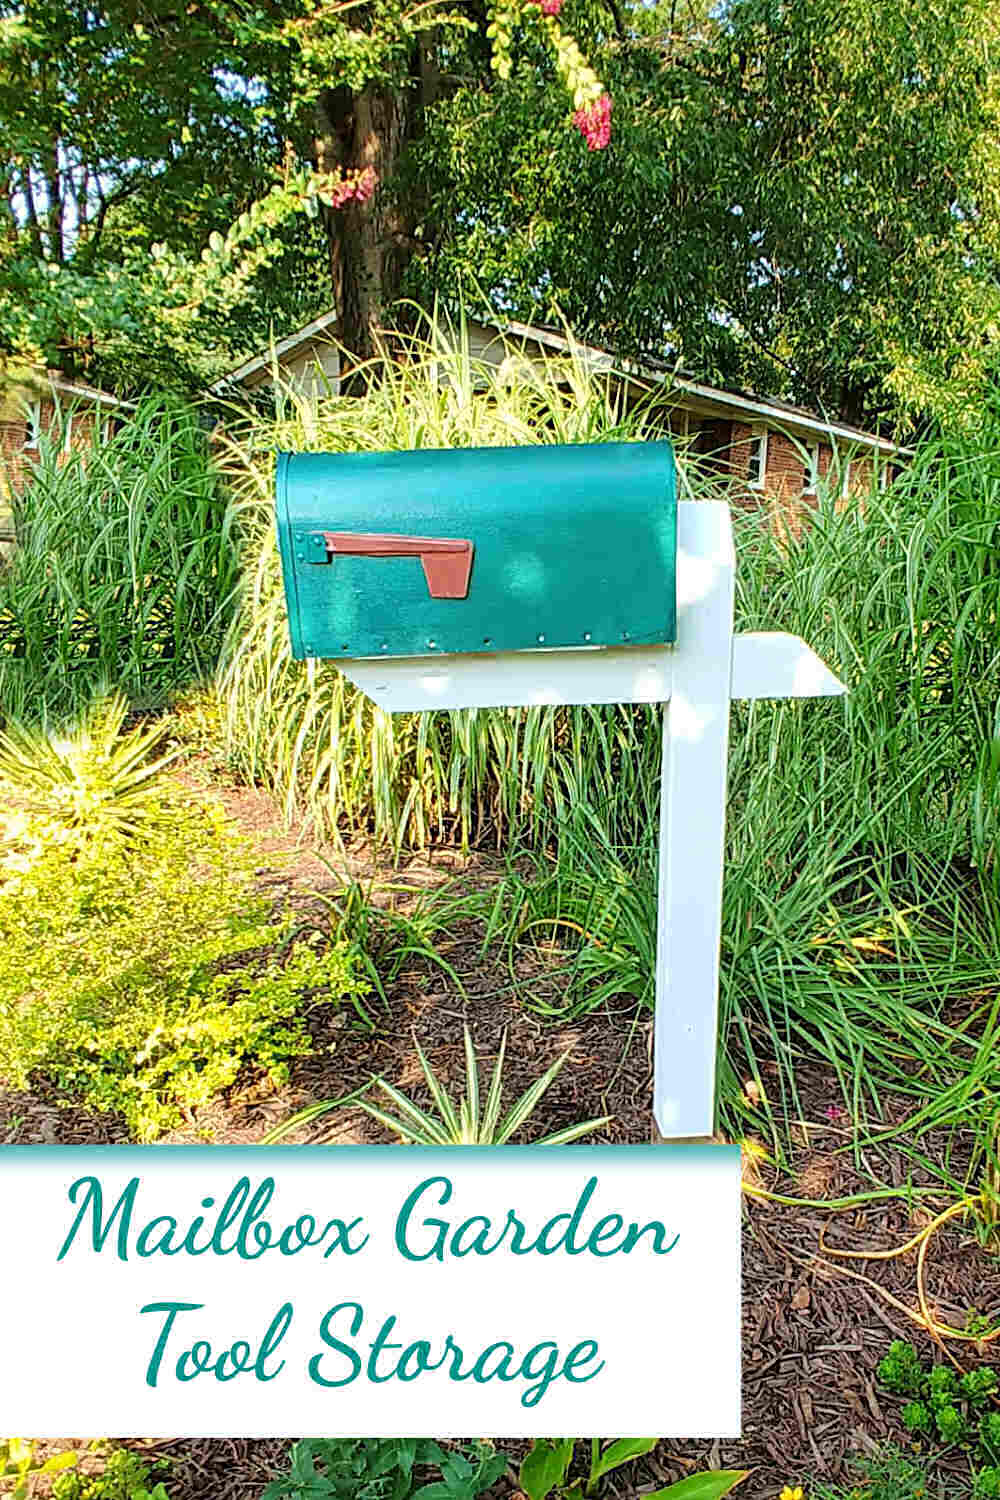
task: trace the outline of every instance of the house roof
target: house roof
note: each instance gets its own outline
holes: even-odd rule
[[[910,456],[913,451],[883,436],[837,421],[831,421],[808,409],[777,399],[734,388],[710,385],[690,373],[655,357],[644,356],[637,360],[617,361],[609,351],[575,341],[553,329],[541,326],[491,320],[487,326],[495,327],[501,337],[523,339],[566,354],[574,347],[598,368],[670,384],[698,399],[745,414],[747,418],[768,421],[776,425],[789,425],[895,456]]]
[[[58,370],[49,370],[25,363],[6,370],[0,369],[0,423],[19,420],[25,408],[41,400],[51,399],[57,403],[62,399],[69,403],[83,402],[109,409],[132,410],[134,404],[91,385],[67,379]]]
[[[789,426],[894,456],[909,457],[913,451],[880,435],[837,421],[831,421],[806,408],[736,388],[710,385],[690,373],[650,355],[634,360],[619,360],[608,350],[578,342],[552,327],[497,320],[472,319],[483,326],[495,329],[499,338],[524,340],[565,355],[575,348],[595,369],[668,384],[707,404],[778,426]],[[337,311],[331,310],[292,332],[263,353],[241,364],[211,387],[213,394],[232,384],[244,383],[275,360],[290,359],[324,332],[332,338],[338,319]]]
[[[306,324],[266,349],[263,353],[248,360],[214,383],[209,389],[213,394],[234,383],[245,383],[250,377],[269,366],[273,359],[281,360],[285,358],[292,357],[319,335],[332,330],[338,322],[338,315],[335,310],[331,310]]]
[[[47,382],[52,389],[75,400],[83,400],[107,407],[132,409],[135,404],[87,384],[67,380],[57,373],[48,372]]]

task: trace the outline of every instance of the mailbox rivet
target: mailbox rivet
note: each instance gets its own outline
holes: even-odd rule
[[[623,637],[622,635],[623,640],[630,640],[630,632],[623,632]]]
[[[591,641],[591,632],[584,632],[584,641]]]
[[[486,647],[492,644],[492,639],[488,637],[483,639],[483,643]]]
[[[539,643],[543,643],[545,639],[544,634],[539,634],[537,638]]]
[[[380,649],[385,652],[388,648],[387,643],[383,642]]]
[[[436,640],[431,639],[426,643],[430,649],[434,649],[436,646]]]

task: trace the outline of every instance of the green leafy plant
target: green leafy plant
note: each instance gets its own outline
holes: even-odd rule
[[[925,1365],[912,1345],[897,1339],[878,1366],[878,1377],[887,1390],[900,1397],[911,1397],[901,1409],[902,1424],[913,1437],[951,1447],[960,1445],[969,1448],[973,1471],[974,1494],[985,1496],[994,1494],[992,1487],[1000,1475],[1000,1412],[993,1407],[1000,1384],[996,1371],[984,1365],[959,1373],[947,1365]]]
[[[165,1484],[157,1475],[167,1470],[169,1466],[166,1460],[156,1460],[151,1463],[127,1448],[117,1448],[110,1453],[100,1473],[93,1475],[86,1475],[77,1471],[63,1474],[54,1482],[52,1492],[53,1500],[170,1500]]]
[[[26,1500],[33,1493],[37,1478],[52,1476],[78,1463],[77,1450],[64,1450],[40,1459],[37,1454],[37,1446],[32,1440],[16,1437],[0,1438],[0,1480],[11,1487],[7,1491],[14,1500]]]
[[[376,1439],[299,1440],[291,1449],[289,1472],[272,1481],[264,1490],[260,1500],[407,1500],[418,1495],[423,1500],[474,1500],[500,1477],[506,1467],[506,1457],[484,1442],[444,1447],[433,1440],[408,1438]],[[440,1478],[425,1478],[421,1471],[436,1470]]]
[[[946,1475],[933,1477],[926,1463],[915,1455],[887,1443],[869,1457],[855,1460],[852,1466],[859,1476],[855,1482],[847,1485],[832,1485],[819,1481],[809,1484],[807,1491],[808,1500],[969,1500],[969,1482]],[[973,1494],[980,1500],[985,1500],[989,1491],[980,1491],[973,1487]]]
[[[372,1103],[360,1093],[350,1096],[351,1102],[410,1145],[505,1145],[527,1122],[571,1054],[568,1048],[519,1098],[501,1117],[506,1032],[503,1037],[482,1110],[480,1104],[478,1062],[468,1026],[464,1028],[466,1078],[465,1093],[456,1106],[450,1099],[414,1036],[414,1046],[431,1096],[435,1113],[422,1109],[397,1088],[380,1078],[373,1081],[397,1112],[391,1113]],[[270,1144],[332,1109],[342,1107],[347,1101],[343,1099],[309,1107],[288,1119],[267,1137]],[[580,1122],[545,1136],[534,1145],[566,1145],[610,1122],[611,1115]]]
[[[580,1439],[536,1439],[519,1468],[519,1484],[529,1500],[545,1500],[552,1495],[564,1500],[581,1500],[596,1493],[603,1479],[614,1470],[650,1452],[656,1446],[657,1438],[622,1438],[610,1440],[603,1448],[599,1439],[591,1439],[589,1446],[589,1467],[570,1481],[569,1475]],[[745,1478],[747,1471],[720,1471],[698,1473],[652,1493],[659,1500],[720,1500]]]
[[[244,1064],[263,1068],[277,1085],[287,1076],[288,1061],[312,1050],[305,1015],[315,1007],[349,1002],[360,1014],[368,988],[347,945],[295,930],[288,919],[276,920],[255,887],[253,850],[235,835],[217,804],[191,805],[178,792],[170,802],[170,816],[152,826],[141,841],[116,847],[70,846],[24,818],[0,826],[0,1075],[17,1088],[43,1078],[64,1100],[122,1113],[136,1139],[149,1140],[181,1123],[185,1115],[233,1083]]]
[[[922,1387],[924,1372],[915,1348],[908,1343],[901,1340],[895,1340],[890,1346],[889,1350],[878,1366],[878,1375],[881,1382],[887,1389],[895,1394],[904,1395],[916,1394]]]
[[[123,695],[116,694],[89,707],[80,722],[61,733],[11,724],[0,735],[0,784],[21,810],[71,841],[104,844],[137,838],[155,819],[170,815],[164,808],[162,773],[180,752],[175,750],[153,759],[153,752],[162,742],[168,727],[165,723],[123,731],[130,706]]]

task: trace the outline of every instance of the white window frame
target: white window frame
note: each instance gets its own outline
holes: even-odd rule
[[[41,403],[39,399],[27,405],[24,447],[26,451],[35,451],[39,450],[41,431]]]
[[[819,453],[820,445],[818,440],[806,443],[806,461],[802,494],[808,496],[816,495],[819,477]]]
[[[763,425],[757,425],[751,428],[750,447],[750,455],[748,460],[748,488],[757,491],[763,491],[766,487],[768,448],[768,428]],[[749,478],[749,474],[756,454],[759,466],[757,478]]]

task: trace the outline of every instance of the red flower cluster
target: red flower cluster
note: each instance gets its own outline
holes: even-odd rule
[[[368,167],[348,174],[332,189],[330,196],[330,207],[339,208],[352,200],[362,204],[370,199],[377,184],[377,175],[372,167]]]
[[[584,136],[589,150],[600,150],[606,148],[610,142],[612,101],[609,95],[603,93],[592,106],[575,112],[572,120]]]
[[[558,16],[562,8],[563,0],[541,0],[540,7],[543,14],[553,16]]]

